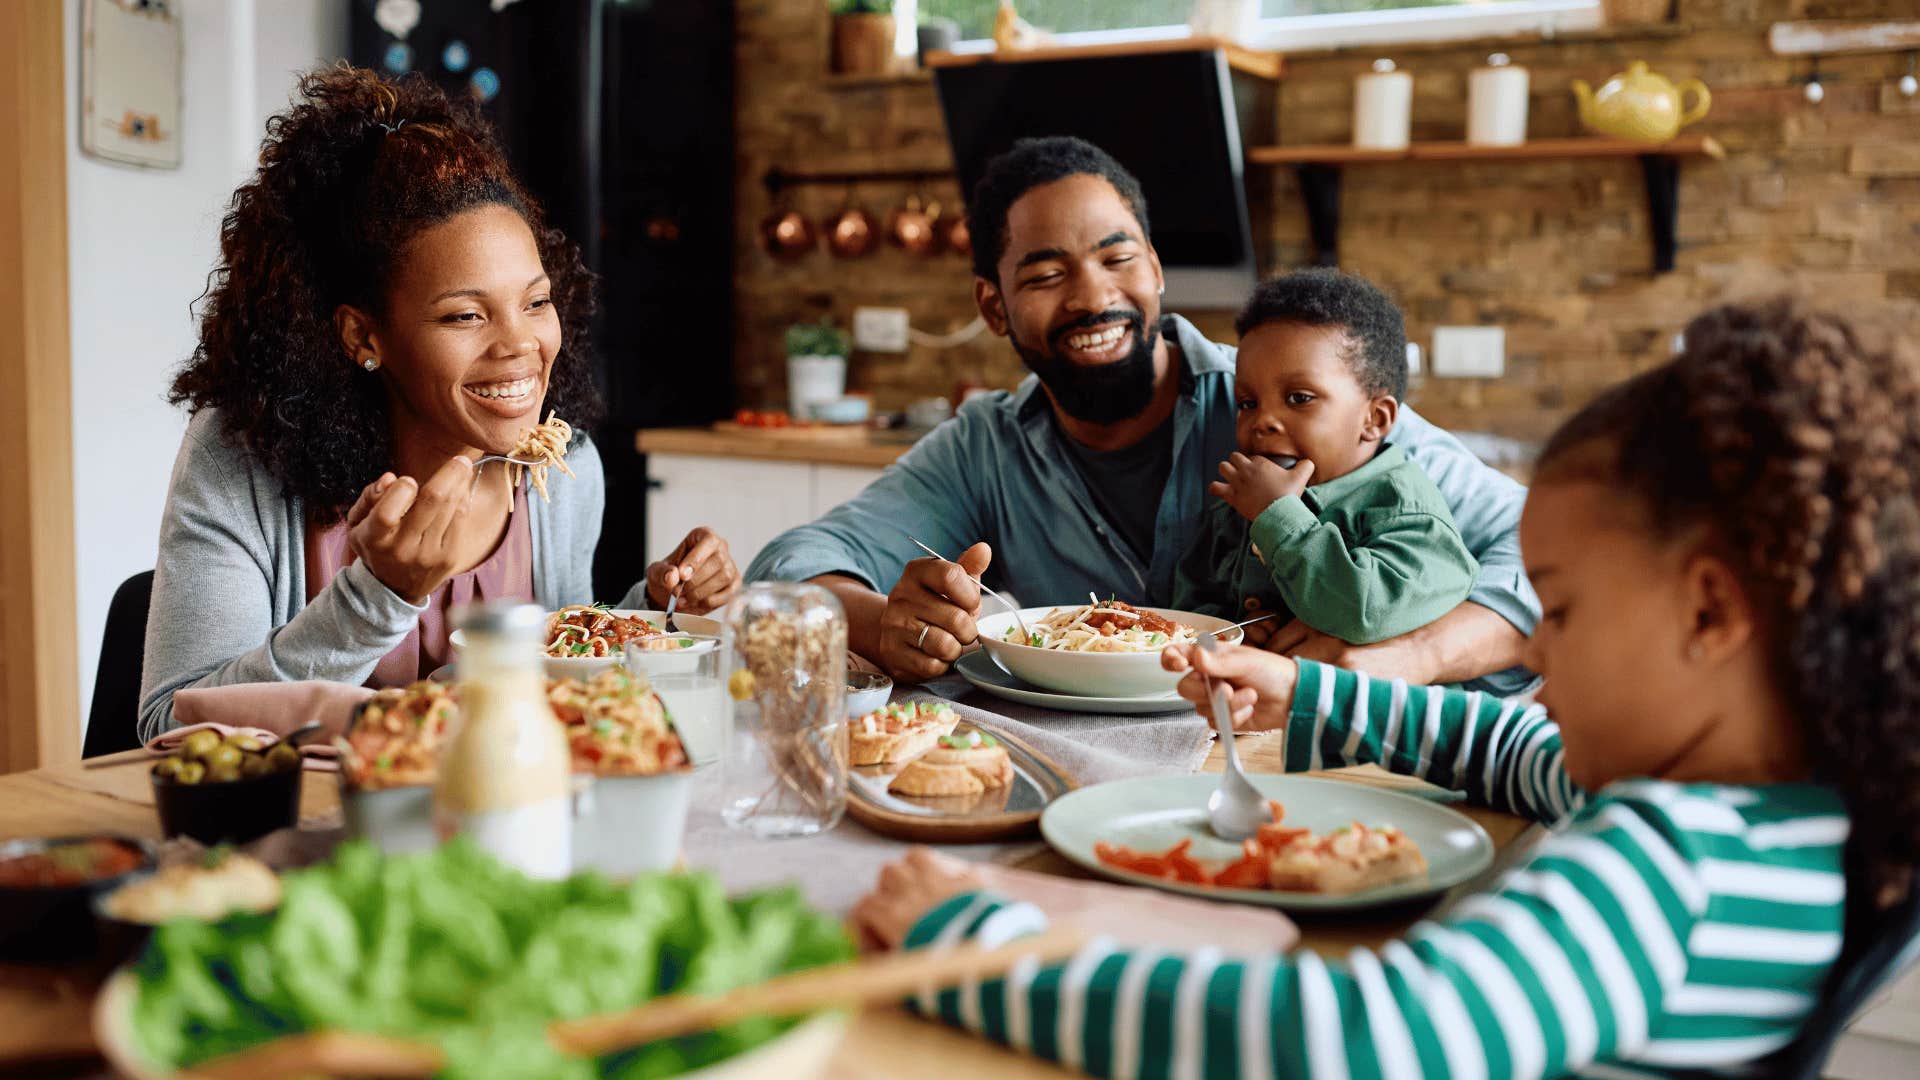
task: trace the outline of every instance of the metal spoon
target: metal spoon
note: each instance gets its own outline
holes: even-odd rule
[[[969,576],[981,589],[1004,605],[1012,614],[1024,638],[1031,640],[1032,635],[1021,617],[1020,610],[1004,597],[984,584],[979,578]],[[937,553],[927,545],[909,536],[910,541],[931,557],[941,561],[954,562]]]
[[[1264,798],[1245,777],[1236,751],[1228,690],[1225,684],[1209,679],[1209,686],[1215,726],[1223,747],[1226,765],[1221,784],[1210,796],[1207,803],[1209,825],[1216,836],[1236,843],[1254,835],[1260,826],[1272,821]],[[1198,648],[1210,654],[1217,655],[1220,645],[1212,635],[1198,635]]]

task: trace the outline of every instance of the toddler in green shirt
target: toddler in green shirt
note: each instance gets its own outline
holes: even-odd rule
[[[1353,644],[1368,644],[1399,636],[1431,623],[1466,599],[1479,571],[1434,483],[1389,440],[1408,378],[1402,313],[1381,290],[1357,276],[1318,268],[1285,275],[1259,285],[1235,323],[1241,338],[1235,380],[1238,452],[1222,463],[1204,525],[1176,569],[1174,607],[1238,620],[1271,611]]]

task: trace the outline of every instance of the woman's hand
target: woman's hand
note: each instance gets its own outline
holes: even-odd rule
[[[391,592],[419,606],[457,571],[458,534],[470,506],[474,475],[472,462],[464,456],[451,457],[423,485],[414,478],[386,473],[364,489],[347,515],[349,548]]]
[[[670,597],[678,592],[679,600],[675,610],[693,614],[704,614],[726,604],[741,589],[742,576],[732,558],[726,541],[708,527],[701,526],[692,530],[667,557],[649,565],[646,575],[648,596],[657,609],[665,610]]]
[[[961,893],[982,889],[986,882],[969,864],[923,847],[914,847],[902,858],[882,867],[875,887],[854,906],[848,920],[864,948],[897,949],[915,924],[940,903]]]
[[[1174,645],[1163,651],[1162,662],[1165,670],[1188,673],[1178,685],[1178,692],[1217,728],[1222,718],[1213,717],[1209,678],[1225,681],[1229,688],[1229,707],[1234,731],[1285,731],[1298,677],[1298,665],[1293,659],[1242,646],[1224,646],[1212,654],[1192,645]]]

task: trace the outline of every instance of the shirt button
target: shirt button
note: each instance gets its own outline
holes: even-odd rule
[[[1262,609],[1262,604],[1257,598],[1249,597],[1245,602],[1244,606],[1246,611],[1250,613],[1257,612]]]

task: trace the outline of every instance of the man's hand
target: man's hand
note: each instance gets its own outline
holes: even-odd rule
[[[957,563],[929,557],[910,561],[889,595],[868,658],[883,667],[897,682],[917,682],[941,676],[977,637],[975,622],[980,610],[981,592],[976,580],[991,563],[991,548],[982,541],[963,551]]]
[[[1243,646],[1224,646],[1212,654],[1193,645],[1173,645],[1162,652],[1162,665],[1166,670],[1187,673],[1176,688],[1216,729],[1224,719],[1213,715],[1209,679],[1228,683],[1231,720],[1235,732],[1285,731],[1298,677],[1298,665],[1288,659]]]
[[[1222,480],[1209,484],[1208,492],[1224,499],[1247,520],[1253,521],[1274,502],[1287,496],[1299,496],[1309,485],[1315,468],[1310,460],[1301,457],[1292,469],[1283,468],[1268,458],[1235,452],[1218,467]]]
[[[1417,632],[1367,645],[1355,645],[1317,630],[1296,619],[1275,631],[1264,646],[1268,651],[1297,659],[1311,660],[1388,679],[1403,679],[1413,685],[1425,685],[1435,680],[1435,666]]]

